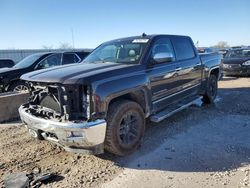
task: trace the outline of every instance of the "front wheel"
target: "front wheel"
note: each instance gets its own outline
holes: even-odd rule
[[[144,113],[141,107],[138,103],[132,101],[126,100],[117,101],[112,103],[109,108],[107,118],[107,127],[105,143],[105,149],[111,153],[121,156],[124,156],[129,154],[136,150],[140,143],[143,137],[145,129],[145,118]]]
[[[218,81],[216,76],[212,74],[213,75],[210,75],[207,86],[206,91],[206,92],[203,96],[202,100],[205,104],[209,104],[213,103],[217,95],[218,85]]]
[[[17,82],[13,83],[9,88],[9,91],[18,92],[28,92],[29,90],[28,85],[26,83],[22,82]]]

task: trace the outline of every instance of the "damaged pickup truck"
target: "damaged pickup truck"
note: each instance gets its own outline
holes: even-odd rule
[[[21,79],[25,80],[30,86],[30,98],[28,103],[22,105],[19,109],[20,116],[32,136],[38,139],[45,139],[61,146],[68,151],[98,154],[104,152],[104,149],[117,155],[124,156],[134,151],[142,140],[144,134],[146,117],[154,122],[158,122],[191,105],[196,100],[200,98],[206,103],[213,103],[217,93],[217,83],[220,73],[219,67],[221,60],[221,56],[215,53],[198,55],[195,47],[190,37],[170,35],[144,35],[140,36],[118,39],[104,43],[98,47],[85,59],[83,63],[41,70],[23,75]]]

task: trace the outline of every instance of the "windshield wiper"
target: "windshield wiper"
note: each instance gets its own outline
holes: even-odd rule
[[[106,61],[99,60],[97,61],[84,61],[81,63],[97,63],[95,64],[100,63],[105,63]]]

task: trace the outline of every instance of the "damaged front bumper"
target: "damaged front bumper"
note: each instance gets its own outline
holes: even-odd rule
[[[19,108],[19,113],[22,121],[30,131],[30,133],[35,132],[35,133],[40,132],[44,139],[45,139],[58,145],[63,147],[67,151],[78,153],[99,154],[104,152],[104,143],[106,131],[106,120],[99,120],[88,122],[87,121],[78,123],[72,122],[58,122],[45,119],[37,117],[29,113],[27,108],[23,105]]]

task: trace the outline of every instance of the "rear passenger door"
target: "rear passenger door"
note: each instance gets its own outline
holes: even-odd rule
[[[77,54],[73,53],[63,53],[62,65],[70,64],[75,63],[79,63],[81,60],[78,56]]]
[[[198,93],[200,86],[201,83],[202,67],[200,59],[195,50],[194,47],[192,40],[188,37],[181,37],[177,36],[179,37],[174,37],[171,39],[174,49],[176,56],[176,61],[179,63],[180,67],[178,71],[179,79],[181,87],[182,92],[180,98],[184,98],[190,95],[194,95]]]

